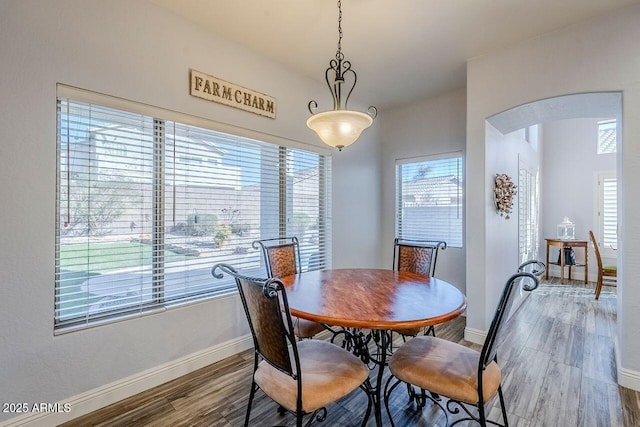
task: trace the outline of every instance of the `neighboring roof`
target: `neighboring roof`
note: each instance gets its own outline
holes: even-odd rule
[[[403,195],[403,202],[411,203],[414,206],[426,206],[443,205],[458,204],[462,196],[462,187],[461,183],[455,175],[447,176],[423,178],[410,181],[406,181],[402,183]]]

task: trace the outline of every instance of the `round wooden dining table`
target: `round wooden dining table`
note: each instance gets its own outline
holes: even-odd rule
[[[377,331],[375,338],[379,350],[375,363],[379,366],[371,393],[377,425],[382,427],[381,396],[383,370],[387,363],[388,347],[390,336],[389,331],[429,326],[439,324],[458,317],[466,308],[466,298],[455,286],[443,280],[405,271],[378,269],[329,269],[300,273],[280,278],[285,287],[290,312],[294,316],[332,326],[363,329]]]

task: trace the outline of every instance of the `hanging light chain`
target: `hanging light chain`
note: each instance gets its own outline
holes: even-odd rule
[[[377,109],[370,106],[366,113],[348,110],[347,103],[357,83],[357,73],[352,69],[350,61],[345,60],[341,48],[341,42],[343,37],[341,0],[337,0],[338,12],[338,43],[335,58],[329,61],[329,66],[325,71],[325,80],[333,98],[333,111],[327,111],[316,114],[317,102],[312,99],[308,104],[308,110],[312,115],[307,121],[307,126],[314,131],[323,142],[330,146],[338,148],[339,151],[355,142],[363,130],[369,127],[377,115]],[[343,88],[346,95],[343,106],[342,101]],[[345,75],[349,75],[349,82],[345,84]],[[333,80],[329,77],[334,76]]]
[[[341,42],[343,35],[341,24],[342,20],[341,0],[338,0],[337,4],[338,4],[339,13],[338,20],[338,35],[339,33],[338,48],[336,54],[336,59],[340,60],[344,58],[341,52]]]

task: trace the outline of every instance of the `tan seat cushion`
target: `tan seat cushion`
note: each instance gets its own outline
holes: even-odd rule
[[[477,404],[479,400],[477,390],[477,371],[480,354],[476,351],[461,345],[443,339],[427,336],[421,336],[412,339],[399,348],[390,359],[389,366],[390,370],[394,376],[403,381],[441,395],[472,404]],[[500,384],[501,378],[501,372],[499,366],[493,361],[484,371],[483,378],[483,397],[485,402],[495,395]]]
[[[320,323],[292,316],[292,321],[294,328],[294,333],[297,337],[304,338],[310,338],[314,336],[320,332],[324,330],[324,326]]]
[[[300,358],[302,385],[302,407],[305,412],[311,412],[328,404],[348,394],[359,386],[367,379],[369,372],[367,367],[356,357],[339,346],[320,340],[306,340],[297,343]],[[292,411],[296,411],[297,389],[296,380],[275,368],[263,360],[259,365],[254,375],[255,382],[269,397],[284,407]]]

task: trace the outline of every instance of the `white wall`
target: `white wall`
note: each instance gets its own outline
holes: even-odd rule
[[[640,178],[640,123],[637,119],[640,114],[640,46],[637,42],[640,38],[640,5],[635,5],[569,28],[536,38],[508,49],[471,60],[468,64],[467,85],[467,229],[484,230],[493,212],[490,201],[490,176],[494,164],[487,154],[485,121],[487,117],[528,102],[567,94],[604,91],[622,91],[624,101],[622,147],[618,155],[618,176],[621,180],[619,199],[623,201],[619,213],[620,236],[619,241],[618,329],[619,383],[640,390],[640,295],[635,284],[640,271],[640,223],[634,220],[640,207],[640,194],[633,188]],[[487,330],[489,317],[485,309],[488,290],[495,275],[502,273],[485,266],[495,254],[493,247],[502,243],[502,236],[488,233],[474,237],[467,232],[467,295],[469,302],[467,320],[470,327]]]
[[[235,296],[194,304],[153,315],[58,336],[53,336],[56,140],[56,86],[58,82],[286,138],[317,144],[315,137],[305,126],[308,100],[317,99],[321,105],[331,105],[325,84],[302,78],[287,69],[217,37],[146,2],[123,0],[58,0],[54,2],[34,0],[0,2],[0,180],[2,239],[0,246],[0,270],[2,274],[0,298],[0,402],[63,402],[71,397],[221,345],[229,344],[230,352],[248,342],[240,340],[248,331],[239,302]],[[334,155],[333,252],[335,266],[373,266],[380,258],[380,185],[377,125],[373,125],[354,146]],[[275,97],[278,104],[276,121],[192,97],[188,94],[190,67]],[[0,423],[16,414],[0,413]],[[120,398],[122,393],[115,389],[109,398]],[[71,413],[67,419],[81,414]]]
[[[466,88],[458,90],[440,95],[423,101],[386,111],[381,120],[380,130],[382,142],[382,241],[382,266],[390,268],[392,263],[395,220],[395,160],[461,151],[464,155],[465,145],[466,104]],[[465,274],[466,252],[465,248],[448,248],[438,255],[437,276],[457,286],[461,291],[465,291]]]
[[[381,217],[380,206],[381,202],[380,149],[376,133],[369,134],[369,140],[360,140],[342,151],[333,155],[333,216],[332,220],[333,234],[333,268],[379,268],[385,264],[380,265],[380,239]],[[371,139],[376,138],[375,144]]]
[[[487,250],[493,254],[486,261],[486,269],[495,272],[491,277],[486,290],[485,310],[490,321],[498,303],[507,279],[515,273],[520,262],[519,253],[519,235],[517,203],[517,194],[514,201],[514,207],[509,219],[498,214],[493,203],[493,191],[496,174],[506,173],[513,181],[518,186],[519,166],[519,160],[523,161],[532,169],[539,167],[543,152],[534,149],[523,137],[522,132],[514,132],[504,135],[489,123],[487,123],[485,136],[487,163],[486,184],[491,193],[489,201],[491,209],[486,222],[486,235],[493,237],[487,241]],[[520,295],[514,304],[516,308],[529,293]],[[474,327],[468,324],[469,330]],[[472,229],[468,234],[474,234]]]
[[[576,239],[589,240],[588,230],[592,230],[597,234],[598,225],[594,212],[596,205],[596,192],[594,175],[598,172],[616,171],[616,154],[597,154],[598,131],[598,120],[605,119],[583,118],[581,119],[561,120],[545,124],[543,131],[545,144],[548,149],[544,151],[543,195],[545,202],[542,212],[542,257],[546,257],[546,245],[544,238],[555,238],[557,233],[557,224],[561,222],[564,216],[568,216],[576,227]],[[597,265],[594,251],[590,247],[588,258],[589,262],[590,280],[596,280]],[[584,268],[575,268],[573,277],[584,280]],[[575,249],[577,262],[583,262],[585,252],[581,249]],[[552,265],[549,273],[559,277],[559,267]],[[550,261],[557,261],[557,250],[552,248]],[[615,260],[607,260],[606,263],[615,264]]]

